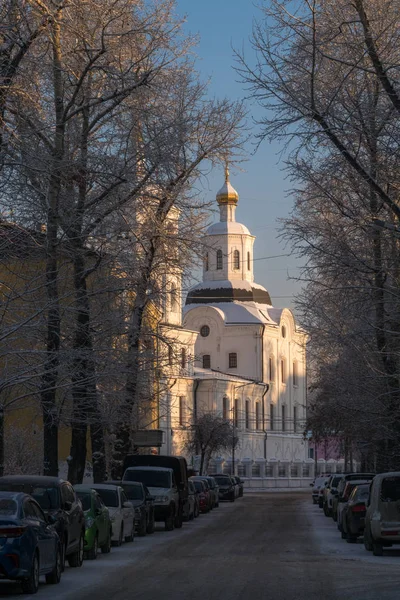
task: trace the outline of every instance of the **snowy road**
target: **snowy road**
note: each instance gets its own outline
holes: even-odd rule
[[[326,518],[318,507],[312,505],[309,493],[252,493],[232,504],[222,504],[220,508],[173,532],[157,531],[154,535],[135,539],[134,543],[115,548],[109,556],[99,556],[97,561],[86,561],[82,569],[67,569],[59,586],[41,586],[37,599],[70,600],[191,600],[400,600],[400,548],[387,550],[382,558],[366,552],[362,544],[347,544],[340,536],[332,519]],[[15,599],[19,592],[17,585],[2,582],[0,592],[7,594],[2,597]]]

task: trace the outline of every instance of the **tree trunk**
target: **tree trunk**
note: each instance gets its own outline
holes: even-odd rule
[[[4,449],[5,445],[4,434],[4,409],[2,406],[0,409],[0,477],[4,475]]]

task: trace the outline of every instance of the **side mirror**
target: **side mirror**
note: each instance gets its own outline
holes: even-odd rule
[[[56,516],[52,514],[47,514],[46,517],[47,523],[51,525],[52,525],[56,524],[57,520]]]
[[[127,501],[126,500],[123,504],[123,508],[133,508],[133,504],[131,502]]]
[[[64,504],[64,510],[69,511],[71,510],[72,506],[72,502],[68,501],[65,501]]]

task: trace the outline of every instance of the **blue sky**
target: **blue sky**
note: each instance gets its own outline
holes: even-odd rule
[[[186,33],[199,34],[200,42],[197,48],[197,68],[204,79],[211,78],[210,93],[218,97],[227,96],[234,100],[245,97],[246,93],[233,68],[234,62],[232,46],[238,49],[244,47],[250,58],[252,53],[248,40],[251,33],[253,20],[260,15],[259,9],[249,0],[177,0],[178,14],[187,16]],[[254,155],[255,146],[254,141],[248,145],[248,161],[242,165],[243,171],[231,170],[231,182],[240,194],[237,220],[246,224],[252,233],[257,236],[255,244],[255,259],[283,254],[290,252],[277,237],[277,219],[288,215],[292,206],[292,200],[286,191],[290,188],[290,182],[285,179],[284,165],[278,154],[282,147],[264,142]],[[300,287],[298,283],[288,279],[288,275],[297,276],[299,263],[292,255],[275,259],[255,261],[255,277],[257,282],[265,286],[269,291],[275,306],[293,306],[293,298]],[[213,172],[208,181],[209,188],[206,192],[207,199],[212,199],[223,182],[223,172]],[[249,115],[255,117],[261,110],[256,106],[249,104]]]

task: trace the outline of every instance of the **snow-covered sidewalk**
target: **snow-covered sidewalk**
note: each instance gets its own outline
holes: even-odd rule
[[[382,564],[395,564],[400,566],[400,546],[395,546],[392,548],[384,548],[384,557],[375,557],[372,553],[365,550],[362,538],[359,538],[356,544],[351,544],[342,539],[336,523],[333,519],[324,515],[323,510],[316,505],[312,505],[311,497],[304,505],[305,516],[309,522],[310,526],[310,533],[318,545],[320,554],[327,555],[331,557],[337,555],[339,559],[362,561],[367,563]]]

